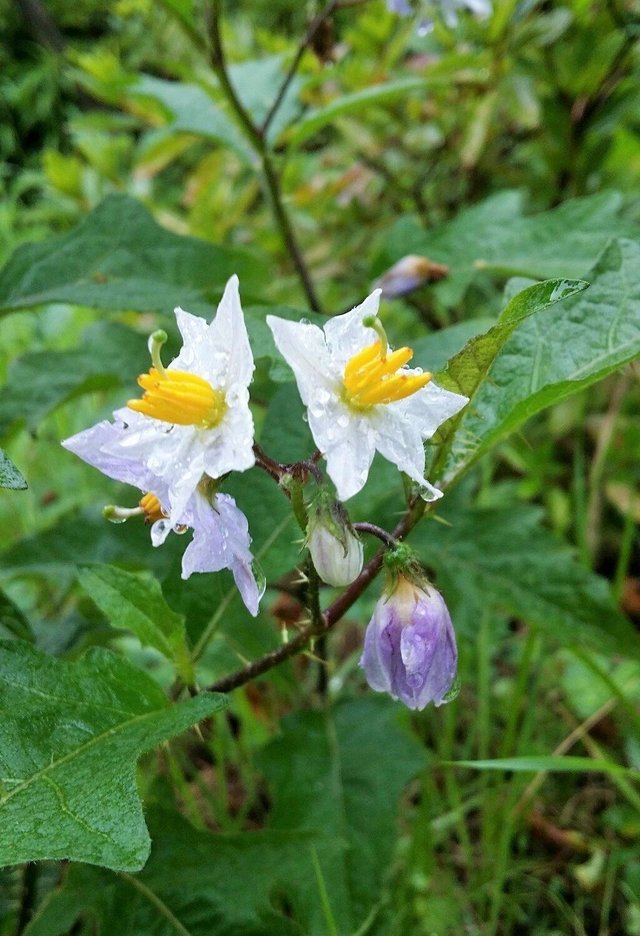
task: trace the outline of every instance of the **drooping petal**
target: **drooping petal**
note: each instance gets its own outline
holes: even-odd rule
[[[393,628],[389,627],[391,619],[387,609],[385,600],[381,599],[376,605],[373,616],[365,632],[363,653],[359,664],[364,670],[368,684],[375,691],[391,693],[391,661],[394,653]]]
[[[385,407],[379,407],[375,415],[376,447],[383,457],[397,466],[399,470],[405,473],[420,485],[424,483],[425,461],[425,455],[421,427],[418,422],[408,419],[404,413],[392,404]]]
[[[324,326],[324,331],[328,348],[333,359],[338,364],[341,373],[348,359],[368,345],[379,341],[376,333],[362,324],[364,318],[377,316],[381,289],[375,289],[363,302],[347,313],[329,319]]]
[[[305,404],[309,405],[319,390],[335,395],[336,378],[339,376],[328,352],[322,330],[313,324],[304,322],[291,322],[276,316],[267,316],[266,320],[278,349],[293,371],[301,398]]]
[[[253,616],[257,615],[259,602],[262,594],[252,570],[253,557],[250,550],[250,538],[246,518],[229,495],[218,494],[212,504],[203,494],[196,493],[190,506],[189,521],[194,530],[193,539],[185,551],[182,562],[182,577],[186,579],[195,572],[214,572],[227,568],[231,570],[246,607]]]

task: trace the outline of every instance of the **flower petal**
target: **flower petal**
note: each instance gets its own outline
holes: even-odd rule
[[[308,408],[308,423],[316,444],[325,457],[328,473],[336,488],[338,499],[345,501],[360,491],[366,482],[375,452],[376,437],[366,416],[354,413],[333,396],[321,411],[312,405]]]
[[[381,289],[375,289],[363,302],[347,313],[330,318],[324,326],[327,346],[334,361],[339,368],[341,374],[348,359],[368,345],[378,340],[376,333],[362,324],[363,319],[369,316],[377,316],[378,312]]]
[[[375,415],[376,447],[383,456],[420,485],[424,482],[425,455],[420,423],[411,420],[400,410],[389,405],[377,407]]]
[[[335,394],[336,372],[326,345],[324,335],[321,329],[311,323],[303,322],[291,322],[276,316],[269,316],[265,319],[272,332],[276,346],[293,371],[301,398],[306,405],[310,403],[319,388]]]
[[[197,493],[190,506],[190,522],[194,531],[193,539],[185,551],[182,563],[182,577],[186,580],[193,572],[214,572],[226,568],[230,569],[246,607],[253,616],[257,616],[259,603],[262,593],[252,572],[253,557],[250,551],[250,538],[246,518],[229,495],[219,494],[212,505],[203,495]]]
[[[239,295],[239,280],[235,274],[227,282],[215,316],[208,328],[207,338],[208,350],[216,372],[211,375],[214,381],[221,378],[221,385],[227,388],[236,385],[247,387],[251,381],[254,369],[254,362]]]
[[[406,399],[390,404],[388,408],[391,412],[402,412],[407,419],[418,424],[423,440],[429,439],[444,422],[452,416],[458,413],[469,401],[468,397],[449,391],[441,387],[432,380],[428,384]]]

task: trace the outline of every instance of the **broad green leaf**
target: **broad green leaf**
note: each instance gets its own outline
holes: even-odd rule
[[[637,770],[626,768],[619,764],[606,760],[575,756],[534,755],[529,756],[484,760],[465,760],[446,762],[442,766],[461,767],[484,771],[545,772],[566,772],[575,773],[594,772],[617,776],[622,775],[638,779]]]
[[[172,610],[166,602],[159,584],[153,576],[131,573],[111,565],[97,565],[79,570],[79,583],[114,627],[129,630],[135,634],[144,646],[152,646],[175,664],[177,672],[187,684],[192,681],[193,673],[186,638],[184,617]]]
[[[640,636],[616,607],[606,580],[586,569],[578,560],[573,550],[541,525],[541,511],[521,503],[518,508],[488,509],[460,508],[452,499],[439,512],[452,526],[431,522],[422,524],[412,533],[411,540],[425,564],[435,569],[453,592],[462,591],[481,608],[488,605],[503,609],[526,622],[542,629],[562,645],[588,645],[601,652],[640,658]]]
[[[158,78],[150,75],[141,75],[126,93],[151,98],[161,104],[170,120],[169,126],[172,132],[194,134],[223,144],[230,147],[248,163],[256,162],[256,155],[246,141],[235,122],[212,99],[205,89],[198,85]]]
[[[262,830],[237,834],[211,833],[196,830],[173,811],[153,809],[148,817],[153,844],[149,861],[139,874],[117,873],[74,864],[28,926],[23,936],[64,936],[71,931],[78,936],[112,936],[275,936],[326,936],[327,930],[321,907],[313,859],[320,837],[311,833]]]
[[[283,830],[314,830],[332,838],[330,842],[318,846],[318,859],[337,933],[356,932],[381,898],[382,880],[393,855],[394,833],[399,797],[407,782],[424,765],[424,751],[398,726],[399,706],[386,698],[371,696],[339,705],[333,712],[304,712],[288,717],[283,721],[281,737],[270,744],[259,758],[273,797],[272,828]]]
[[[131,310],[170,313],[177,304],[199,314],[211,315],[213,303],[218,301],[227,279],[234,273],[239,274],[245,299],[255,287],[258,295],[265,278],[264,267],[255,256],[235,248],[223,248],[192,237],[176,235],[159,226],[142,204],[125,195],[115,194],[109,196],[68,234],[50,238],[46,242],[19,246],[0,273],[0,314],[56,301],[74,303],[107,310]]]
[[[469,397],[470,401],[467,409],[475,407],[475,394],[487,377],[493,364],[505,343],[517,327],[526,319],[547,309],[551,306],[584,290],[588,284],[582,281],[550,280],[526,288],[511,300],[501,314],[497,322],[488,331],[469,340],[462,350],[449,360],[445,369],[436,374],[438,385]],[[439,438],[443,441],[451,437],[464,417],[465,409],[457,416],[450,420],[439,434]]]
[[[466,468],[481,455],[539,411],[599,380],[640,354],[640,244],[621,239],[609,245],[587,277],[592,286],[583,294],[570,296],[557,308],[521,324],[503,348],[490,373],[490,379],[484,382],[467,411],[462,414],[459,427],[446,468],[446,476],[450,478]]]
[[[31,431],[37,430],[45,417],[59,406],[83,394],[127,384],[135,387],[135,377],[149,367],[149,359],[144,336],[118,323],[100,322],[86,329],[82,337],[82,348],[69,351],[44,351],[27,354],[14,360],[9,366],[7,381],[0,394],[0,435],[5,434],[14,423],[24,421]]]
[[[147,676],[107,650],[91,650],[85,657],[70,663],[51,658],[20,641],[0,642],[0,704],[4,714],[0,728],[0,866],[44,859],[73,859],[120,870],[139,870],[147,859],[150,845],[136,786],[135,763],[139,755],[225,706],[225,697],[204,694],[180,703],[170,704],[161,689]]]
[[[538,280],[554,278],[581,278],[611,237],[631,235],[638,228],[620,217],[621,198],[615,193],[603,193],[570,200],[557,207],[535,215],[524,216],[522,195],[512,192],[502,192],[462,211],[454,218],[433,229],[426,229],[412,218],[401,218],[384,236],[384,255],[380,261],[383,269],[407,254],[421,254],[450,267],[449,277],[432,287],[445,305],[459,305],[468,286],[483,270],[504,279],[518,275]]]
[[[289,137],[289,144],[300,145],[314,135],[317,131],[334,122],[336,118],[348,114],[356,114],[365,110],[372,106],[394,100],[411,92],[420,91],[424,93],[429,83],[423,78],[408,77],[372,86],[363,90],[343,95],[323,106],[313,109],[297,121]]]
[[[16,490],[23,490],[28,487],[27,483],[21,473],[2,449],[0,449],[0,488]],[[2,401],[0,401],[0,406],[2,405]]]

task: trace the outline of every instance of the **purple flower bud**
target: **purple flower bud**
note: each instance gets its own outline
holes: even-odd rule
[[[444,600],[438,591],[431,586],[423,588],[400,575],[392,594],[383,596],[378,602],[365,634],[364,651],[360,662],[370,687],[376,691],[388,692],[393,698],[402,701],[409,709],[422,710],[431,701],[437,706],[443,703],[455,677],[457,665],[457,649],[452,622]]]

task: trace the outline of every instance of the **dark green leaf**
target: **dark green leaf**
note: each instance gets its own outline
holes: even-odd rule
[[[446,305],[459,305],[469,284],[483,270],[501,278],[520,275],[538,280],[552,278],[580,278],[612,236],[629,236],[635,227],[619,217],[621,199],[616,193],[602,193],[568,201],[556,208],[531,216],[522,216],[523,196],[513,192],[502,192],[459,213],[456,217],[429,231],[411,219],[401,219],[384,235],[385,253],[383,265],[388,266],[408,254],[421,254],[450,267],[449,277],[432,287]]]
[[[327,931],[322,913],[312,855],[320,838],[311,833],[264,831],[235,834],[213,834],[196,830],[174,812],[155,810],[148,815],[153,844],[150,859],[142,872],[135,875],[114,873],[80,865],[71,866],[59,889],[52,895],[25,931],[25,936],[64,936],[72,930],[78,936],[152,936],[292,936],[326,936]]]
[[[399,797],[407,782],[424,764],[424,751],[398,726],[399,706],[386,698],[370,696],[361,700],[344,703],[331,712],[301,712],[283,721],[282,736],[268,746],[260,760],[269,782],[274,801],[271,826],[283,830],[314,830],[332,836],[332,841],[317,849],[337,933],[354,933],[370,914],[380,896],[382,879],[392,857],[395,824]]]
[[[571,548],[541,525],[541,511],[521,503],[517,509],[458,509],[450,514],[445,505],[439,513],[451,522],[451,526],[433,522],[421,524],[412,535],[412,543],[428,566],[435,568],[453,591],[462,591],[481,608],[487,605],[504,609],[526,622],[538,626],[562,645],[587,645],[606,653],[617,653],[640,658],[640,637],[614,603],[607,582],[581,565]]]
[[[225,706],[224,696],[204,695],[171,705],[162,691],[149,677],[109,651],[93,650],[77,662],[67,663],[44,655],[25,642],[0,642],[0,704],[4,714],[0,731],[0,820],[3,831],[0,841],[0,865],[36,860],[69,858],[121,870],[139,870],[147,859],[150,844],[136,787],[135,763],[140,754]]]
[[[109,196],[70,233],[36,244],[28,244],[18,248],[0,273],[0,313],[56,301],[75,303],[101,309],[170,312],[177,304],[199,314],[211,315],[213,301],[217,301],[228,277],[235,273],[239,274],[245,298],[253,289],[260,290],[265,278],[263,266],[254,256],[238,249],[222,248],[195,238],[175,235],[159,226],[142,204],[126,195]]]

